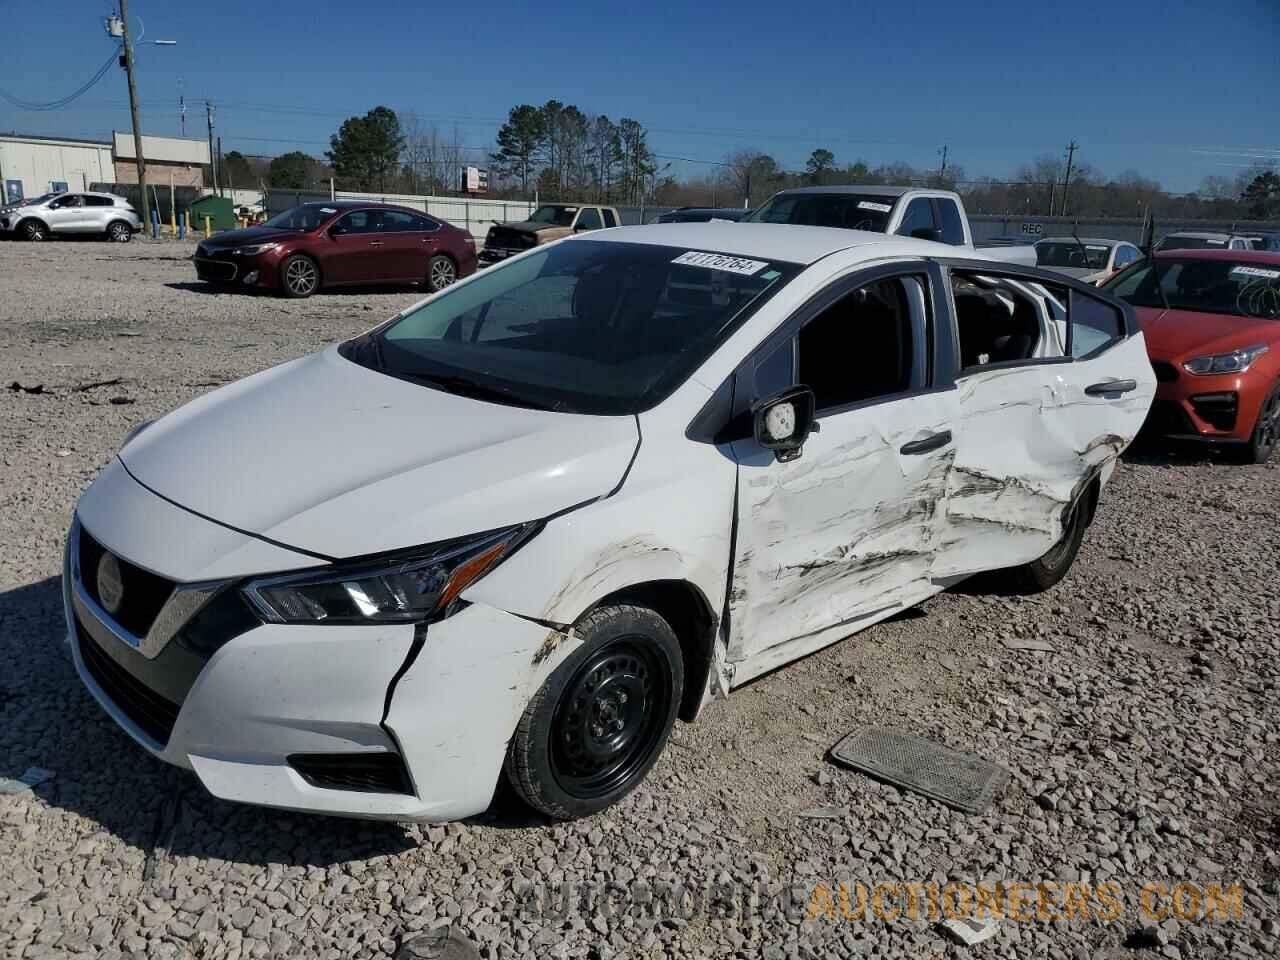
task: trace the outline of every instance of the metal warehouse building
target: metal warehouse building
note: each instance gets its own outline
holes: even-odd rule
[[[10,202],[56,190],[87,190],[90,183],[114,180],[114,166],[111,143],[98,141],[7,135],[0,135],[0,177],[4,186],[4,200]]]
[[[101,141],[18,135],[0,135],[0,182],[3,186],[2,202],[11,202],[62,190],[88,190],[93,183],[136,183],[138,178],[134,136],[117,132],[110,141]],[[209,146],[205,140],[143,136],[143,149],[151,184],[167,187],[171,181],[176,186],[204,187],[204,169],[210,162]]]

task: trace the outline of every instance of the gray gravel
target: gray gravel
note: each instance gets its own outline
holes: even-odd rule
[[[0,776],[17,778],[34,765],[57,773],[29,793],[0,797],[0,950],[7,956],[368,957],[394,953],[407,936],[451,924],[492,958],[946,956],[1051,958],[1276,956],[1280,886],[1280,711],[1276,710],[1280,623],[1280,473],[1149,444],[1126,455],[1069,579],[1044,596],[1016,600],[966,587],[748,686],[683,727],[643,788],[614,809],[580,823],[550,825],[524,814],[507,795],[475,822],[445,826],[371,824],[261,811],[211,799],[191,776],[149,759],[83,693],[63,649],[58,577],[62,539],[76,498],[132,427],[222,383],[358,332],[418,298],[413,290],[325,295],[303,302],[202,291],[179,244],[0,243],[0,729]],[[843,920],[805,911],[838,883],[1031,883],[1118,884],[1121,912],[1116,920],[1004,920],[995,938],[968,948],[952,941],[934,919]],[[983,816],[966,816],[826,763],[825,750],[858,722],[902,727],[1008,766],[1011,787]],[[1210,920],[1144,916],[1138,897],[1143,883],[1242,884],[1242,918]],[[1004,639],[1049,640],[1055,653],[1009,649]]]

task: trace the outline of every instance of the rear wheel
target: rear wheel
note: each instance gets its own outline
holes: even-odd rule
[[[293,298],[307,298],[319,288],[319,270],[317,264],[305,255],[294,255],[289,257],[281,264],[280,271],[282,288],[286,296]]]
[[[116,220],[108,225],[107,234],[108,239],[113,242],[126,243],[132,239],[132,230],[128,224],[123,221]]]
[[[1085,505],[1088,500],[1087,495],[1079,498],[1064,519],[1062,537],[1040,559],[1003,571],[1009,578],[1010,586],[1021,593],[1030,594],[1048,590],[1063,579],[1074,561],[1082,541],[1087,522]]]
[[[22,224],[20,228],[20,232],[24,238],[29,241],[37,242],[46,240],[49,235],[48,227],[41,221],[33,219],[29,219]]]
[[[441,254],[431,257],[428,267],[427,285],[430,291],[436,292],[454,283],[457,279],[457,267],[451,258]]]
[[[669,737],[683,689],[684,672],[679,642],[666,620],[650,609],[631,605],[598,607],[575,627],[583,643],[555,669],[528,705],[507,750],[506,771],[511,784],[530,806],[554,818],[568,819],[592,814],[618,801],[641,782],[656,761]]]
[[[1250,463],[1261,464],[1267,462],[1271,457],[1280,439],[1280,380],[1272,387],[1263,403],[1254,429],[1246,449],[1246,458]]]

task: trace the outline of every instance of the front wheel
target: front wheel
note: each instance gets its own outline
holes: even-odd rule
[[[319,288],[319,270],[317,264],[305,255],[291,255],[281,265],[280,270],[282,289],[286,296],[293,298],[307,298]]]
[[[107,236],[110,241],[120,243],[128,243],[132,238],[133,232],[129,225],[122,221],[113,221],[108,227]]]
[[[27,221],[22,224],[21,231],[24,238],[29,241],[36,242],[44,241],[48,238],[49,232],[47,227],[42,221],[32,219]]]
[[[457,279],[457,267],[449,256],[437,254],[430,259],[428,267],[427,285],[430,292],[437,292],[454,283]]]
[[[1063,533],[1059,541],[1037,560],[1003,571],[1008,575],[1011,586],[1020,593],[1029,594],[1042,592],[1054,586],[1064,578],[1071,566],[1079,550],[1087,524],[1085,504],[1088,496],[1081,496],[1069,511],[1063,522]]]
[[[560,820],[590,815],[618,801],[641,782],[656,761],[668,739],[683,689],[684,671],[679,642],[667,621],[649,608],[625,604],[596,608],[575,627],[582,642],[552,673],[525,709],[508,749],[505,772],[515,789],[532,808]]]
[[[1260,409],[1258,419],[1246,449],[1246,461],[1256,464],[1266,463],[1271,457],[1280,439],[1280,380],[1270,390]]]

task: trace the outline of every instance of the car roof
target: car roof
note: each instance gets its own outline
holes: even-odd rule
[[[1064,237],[1049,237],[1043,238],[1037,242],[1069,243],[1074,244],[1078,241],[1085,244],[1104,245],[1118,245],[1123,243],[1132,245],[1130,241],[1126,241],[1106,238],[1077,237],[1068,236]]]
[[[867,259],[885,256],[975,257],[972,250],[917,239],[849,229],[786,224],[722,221],[714,222],[659,223],[640,226],[625,226],[593,233],[581,239],[591,242],[618,242],[641,243],[698,251],[714,252],[739,257],[809,265],[830,254],[853,248],[867,248]]]
[[[1280,251],[1249,250],[1199,249],[1156,250],[1155,257],[1162,260],[1171,259],[1190,259],[1212,261],[1225,261],[1243,263],[1254,263],[1268,265],[1280,265]]]
[[[1201,239],[1217,239],[1228,240],[1241,235],[1222,232],[1184,231],[1177,231],[1168,234],[1162,239],[1166,239],[1170,237],[1175,237]]]
[[[917,192],[938,196],[958,196],[952,191],[930,188],[895,185],[865,185],[852,184],[848,185],[818,186],[791,188],[780,191],[775,196],[810,194],[852,194],[898,198],[908,193]]]
[[[360,209],[378,209],[397,210],[424,216],[429,216],[418,209],[401,205],[374,201],[346,200],[336,201],[307,201],[303,206],[331,209],[337,211]]]

